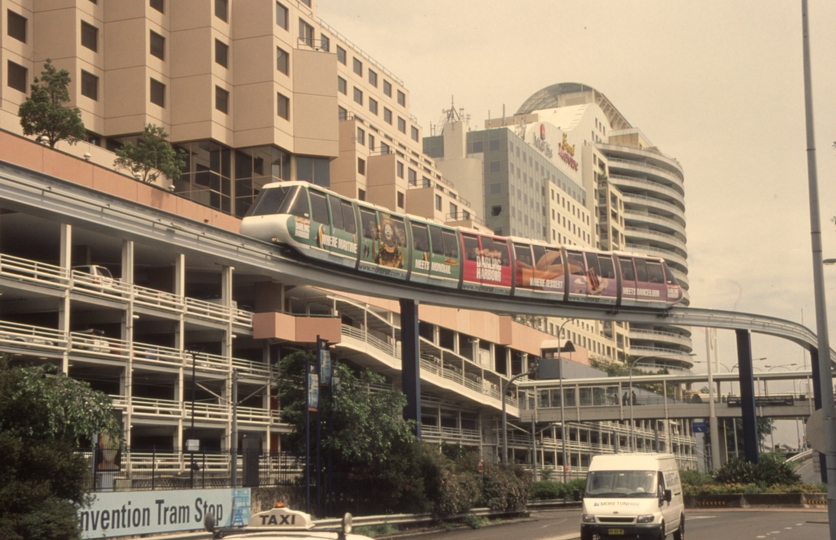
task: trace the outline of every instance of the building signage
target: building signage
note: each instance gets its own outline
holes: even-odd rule
[[[79,510],[78,515],[83,539],[117,537],[203,529],[204,518],[209,513],[213,513],[219,526],[243,525],[249,522],[250,512],[250,489],[209,489],[96,493],[90,506]]]
[[[794,396],[790,395],[772,395],[770,396],[755,396],[755,406],[794,406]],[[742,406],[742,401],[740,396],[729,396],[727,399],[727,405],[730,407],[738,407]]]
[[[550,145],[546,140],[546,128],[545,124],[540,124],[540,136],[533,139],[533,146],[539,151],[549,158],[553,158],[553,151]]]
[[[564,139],[562,143],[558,147],[558,154],[562,160],[570,166],[573,170],[578,171],[578,163],[567,150],[567,147],[572,149],[572,152],[574,152],[574,146],[569,146],[566,142],[566,134],[564,134]]]

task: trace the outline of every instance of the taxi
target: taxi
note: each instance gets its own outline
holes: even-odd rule
[[[215,518],[213,514],[207,514],[204,523],[206,530],[213,534],[213,538],[217,539],[234,537],[244,539],[277,540],[373,540],[365,536],[351,534],[352,528],[352,515],[347,513],[342,519],[341,524],[335,527],[317,527],[309,514],[289,509],[282,503],[278,501],[272,509],[252,515],[248,525],[242,527],[216,528]]]

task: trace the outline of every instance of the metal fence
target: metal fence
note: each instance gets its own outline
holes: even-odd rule
[[[105,448],[97,447],[94,452],[91,448],[77,449],[76,454],[84,456],[89,464],[87,488],[91,491],[115,491],[162,490],[204,488],[232,488],[232,452],[204,450],[191,452],[152,448],[133,449],[127,448]],[[264,452],[239,450],[236,462],[236,487],[297,485],[304,480],[304,459],[289,452]]]

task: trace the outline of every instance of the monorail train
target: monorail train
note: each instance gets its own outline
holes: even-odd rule
[[[280,182],[265,185],[242,221],[241,234],[290,247],[301,256],[343,266],[363,274],[372,274],[437,288],[492,295],[571,303],[666,309],[682,299],[682,290],[663,259],[624,253],[607,252],[484,233],[471,229],[446,226],[418,217],[398,214],[365,202],[352,200],[307,182]]]

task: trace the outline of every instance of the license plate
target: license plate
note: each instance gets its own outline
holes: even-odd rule
[[[616,529],[610,528],[612,529],[608,529],[608,535],[623,535],[625,534],[624,529]]]

